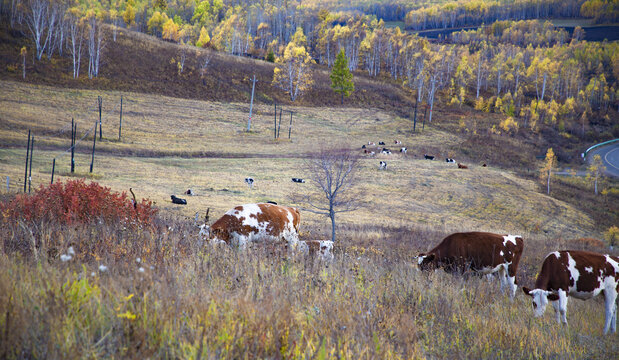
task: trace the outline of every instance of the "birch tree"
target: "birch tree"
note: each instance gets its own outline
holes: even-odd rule
[[[557,159],[552,148],[549,148],[547,151],[543,166],[540,170],[540,177],[541,181],[546,183],[547,190],[547,194],[550,195],[550,188],[551,178],[552,172],[556,166]]]
[[[593,159],[587,170],[586,180],[594,183],[594,191],[595,195],[598,195],[598,182],[602,179],[604,172],[606,168],[603,164],[600,154],[595,154]]]
[[[276,59],[277,66],[274,70],[273,84],[277,86],[289,94],[291,101],[295,101],[300,96],[311,88],[313,82],[311,70],[312,59],[305,48],[306,39],[301,28],[299,27],[291,40],[286,47],[282,56]]]

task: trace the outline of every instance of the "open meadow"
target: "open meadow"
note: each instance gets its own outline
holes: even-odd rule
[[[601,238],[605,229],[580,208],[542,193],[537,182],[458,150],[465,138],[431,126],[412,136],[410,121],[375,108],[285,107],[294,111],[291,137],[288,141],[289,113],[283,113],[280,140],[273,140],[273,106],[255,104],[251,132],[245,132],[249,107],[246,103],[208,102],[126,92],[65,89],[0,80],[0,176],[10,176],[10,189],[2,188],[3,199],[10,199],[23,185],[27,129],[35,134],[32,187],[50,184],[52,159],[56,158],[55,182],[83,177],[122,193],[132,188],[138,198],[152,199],[159,212],[149,225],[137,226],[102,220],[73,225],[9,220],[5,213],[0,226],[5,247],[0,256],[0,357],[5,358],[241,358],[519,358],[611,358],[619,352],[618,334],[602,336],[603,300],[569,300],[568,326],[557,326],[551,309],[540,319],[533,318],[529,298],[519,291],[513,303],[499,291],[497,282],[470,276],[454,276],[442,272],[420,273],[411,257],[432,247],[450,232],[485,231],[522,234],[526,245],[517,278],[520,285],[531,285],[547,252],[567,248],[608,251],[600,242],[580,238]],[[291,258],[262,251],[244,253],[205,245],[198,235],[193,215],[203,218],[207,207],[213,220],[237,204],[271,201],[289,205],[294,194],[310,192],[312,183],[291,183],[292,177],[307,178],[305,162],[328,145],[356,150],[361,157],[355,194],[364,205],[354,212],[337,214],[338,232],[334,262],[326,264],[300,256]],[[331,228],[325,217],[301,210],[301,239],[327,239]],[[93,174],[89,174],[93,127],[97,118],[97,96],[103,97],[103,141],[97,140]],[[78,123],[76,174],[70,174],[70,118]],[[394,154],[366,156],[360,147],[370,141],[384,141]],[[119,102],[123,95],[123,137],[118,141]],[[171,194],[188,199],[186,207],[170,203]],[[466,170],[443,161],[449,156],[470,166]],[[68,262],[58,260],[72,246],[77,254]],[[244,182],[246,176],[256,179],[251,190]],[[425,153],[437,156],[435,162],[422,159]],[[378,170],[379,160],[387,161],[387,170]],[[484,115],[469,111],[467,121]],[[197,196],[181,195],[190,188]],[[400,146],[409,148],[406,154],[399,153]]]

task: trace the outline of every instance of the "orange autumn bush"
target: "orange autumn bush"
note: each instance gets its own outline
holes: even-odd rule
[[[44,220],[66,224],[87,223],[95,219],[99,219],[108,222],[119,222],[124,224],[141,226],[151,224],[157,209],[153,207],[151,201],[144,199],[134,207],[126,192],[118,193],[95,182],[87,183],[81,179],[76,180],[69,180],[65,183],[59,182],[46,186],[41,185],[33,194],[18,194],[11,200],[0,202],[0,210],[4,219],[21,220],[39,222]]]

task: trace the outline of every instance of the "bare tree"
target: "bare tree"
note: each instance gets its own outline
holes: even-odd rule
[[[335,217],[336,213],[355,211],[360,205],[359,197],[350,192],[356,184],[356,173],[358,166],[358,156],[349,150],[340,148],[325,148],[308,160],[305,165],[305,169],[309,177],[310,182],[314,185],[315,189],[313,193],[301,195],[293,195],[293,201],[310,206],[302,209],[313,213],[325,215],[330,218],[332,227],[332,242],[336,239],[335,227],[336,229]]]

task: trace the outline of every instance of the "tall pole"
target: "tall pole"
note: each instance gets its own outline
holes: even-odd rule
[[[28,135],[27,150],[26,163],[25,167],[24,186],[24,191],[25,193],[27,189],[26,185],[27,187],[28,168],[28,164],[30,147],[30,142],[31,132],[29,129]]]
[[[99,132],[100,140],[102,140],[102,97],[100,96],[98,96],[98,100],[99,118]],[[95,132],[96,134],[96,131]]]
[[[253,107],[254,93],[256,80],[256,76],[254,74],[253,79],[252,91],[251,95],[250,108],[248,121],[247,128],[247,132],[249,132],[251,128],[252,112]]]
[[[120,114],[119,131],[119,142],[121,139],[121,135],[122,123],[123,105],[123,97],[121,94],[120,105]]]
[[[293,118],[293,113],[291,110],[290,114],[290,118],[289,131],[289,135],[288,137],[290,140],[291,136],[291,130]]]
[[[34,136],[33,134],[32,138],[30,146],[31,146],[30,153],[29,173],[28,178],[28,191],[30,194],[31,189],[32,171],[32,161],[33,157],[34,141]]]
[[[55,157],[53,160],[52,170],[51,179],[51,183],[52,185],[54,180],[55,164]]]
[[[280,136],[280,132],[282,117],[282,113],[283,111],[280,107],[280,112],[279,121],[277,129],[277,138],[281,137]]]
[[[274,139],[278,138],[277,137],[277,105],[278,104],[274,103]]]
[[[416,95],[415,99],[416,99],[414,111],[414,121],[413,132],[417,131],[416,130],[417,114],[418,101],[418,97]]]
[[[95,125],[94,130],[95,130],[93,138],[93,142],[92,155],[90,167],[90,173],[94,172],[93,171],[94,159],[95,149],[97,130],[97,125],[95,121]]]
[[[74,126],[74,120],[72,117],[72,130],[71,149],[71,162],[70,166],[71,170],[71,173],[74,173],[75,164],[74,155],[75,149],[76,129],[76,123]]]

